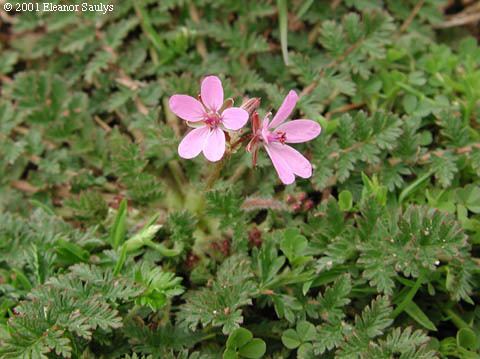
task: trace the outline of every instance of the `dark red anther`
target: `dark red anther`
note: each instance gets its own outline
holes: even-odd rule
[[[280,143],[285,144],[287,138],[286,137],[286,133],[283,131],[278,131],[276,132],[277,138],[277,139]]]

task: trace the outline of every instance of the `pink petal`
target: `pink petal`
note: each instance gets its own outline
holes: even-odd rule
[[[224,97],[223,89],[221,81],[218,77],[214,76],[208,76],[202,81],[201,88],[201,97],[202,101],[206,106],[209,109],[213,111],[218,111],[221,107],[223,105]]]
[[[278,126],[286,120],[293,110],[298,100],[298,96],[295,91],[291,90],[286,97],[283,102],[279,109],[273,118],[269,126],[270,128],[274,128]]]
[[[272,152],[276,156],[282,158],[285,163],[290,170],[295,174],[303,178],[307,178],[311,177],[312,173],[312,167],[309,161],[299,152],[293,148],[287,145],[276,142],[268,144],[271,153]]]
[[[278,143],[274,143],[275,146],[280,147],[285,161],[295,174],[303,178],[307,178],[311,177],[312,173],[312,165],[302,154],[292,147],[287,145],[283,145]]]
[[[269,125],[269,120],[270,122],[269,115],[271,114],[267,114],[264,118],[262,122],[262,130],[267,129],[268,129]]]
[[[285,132],[286,136],[286,143],[300,143],[305,142],[311,140],[319,135],[321,131],[321,127],[317,122],[310,120],[305,120],[295,120],[284,123],[278,127],[277,127],[275,131],[281,131]]]
[[[287,164],[283,158],[281,151],[278,150],[274,144],[265,144],[265,148],[268,154],[271,159],[275,169],[280,179],[283,183],[287,185],[292,183],[296,180],[293,172],[291,168]]]
[[[248,112],[241,108],[233,107],[227,109],[223,111],[222,116],[222,122],[225,128],[232,130],[238,130],[244,126],[247,122],[249,117]]]
[[[225,133],[219,128],[211,130],[204,144],[203,149],[203,153],[208,160],[212,162],[216,162],[222,158],[225,151]]]
[[[203,120],[205,111],[202,105],[199,101],[192,97],[187,95],[173,95],[169,100],[169,105],[170,109],[174,114],[183,119],[188,121],[195,122]]]
[[[205,126],[197,128],[189,132],[183,139],[179,145],[178,152],[181,157],[186,159],[190,159],[195,157],[202,151],[205,141],[209,134],[209,128]]]

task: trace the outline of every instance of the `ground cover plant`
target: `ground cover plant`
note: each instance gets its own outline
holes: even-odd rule
[[[276,0],[261,1],[207,0],[134,0],[78,3],[80,11],[30,11],[19,2],[1,1],[0,44],[0,358],[386,358],[480,358],[480,256],[480,62],[478,2],[466,0]]]

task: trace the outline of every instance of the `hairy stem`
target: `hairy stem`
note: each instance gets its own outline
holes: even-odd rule
[[[225,165],[227,161],[236,148],[240,145],[247,140],[251,138],[251,135],[248,133],[242,136],[235,141],[226,152],[222,159],[218,162],[216,164],[213,168],[207,180],[206,187],[206,191],[210,190],[215,182],[220,176],[221,172]]]
[[[220,177],[221,171],[225,165],[228,154],[225,154],[225,155],[220,161],[216,163],[207,179],[206,186],[206,191],[212,190],[211,189],[216,180]]]

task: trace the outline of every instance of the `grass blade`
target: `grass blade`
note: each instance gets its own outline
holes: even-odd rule
[[[279,17],[279,27],[281,46],[283,58],[285,65],[289,66],[288,49],[288,17],[287,0],[277,0],[277,5]]]
[[[111,229],[109,239],[111,244],[114,249],[116,249],[122,244],[125,239],[126,229],[127,200],[123,199],[119,206],[116,218],[114,224]]]

